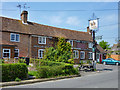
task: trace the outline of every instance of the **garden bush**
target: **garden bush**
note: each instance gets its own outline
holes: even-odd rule
[[[2,66],[2,80],[3,82],[8,81],[13,81],[17,78],[22,79],[26,79],[28,75],[28,70],[26,64],[22,63],[16,63],[14,64],[1,64],[0,66]]]
[[[77,69],[74,68],[73,65],[69,64],[64,64],[66,65],[52,66],[53,67],[49,66],[41,66],[37,68],[37,74],[38,72],[37,77],[38,78],[47,78],[57,76],[61,76],[62,75],[63,76],[68,75],[72,75],[79,74]]]
[[[37,67],[37,66],[39,66],[39,63],[40,63],[40,66],[59,66],[59,65],[64,65],[65,63],[62,62],[48,61],[47,60],[42,60],[42,59],[30,59],[30,62],[34,64],[34,62],[35,62],[35,66]],[[35,61],[34,61],[35,60]]]
[[[4,59],[0,59],[0,64],[3,63],[4,63]]]

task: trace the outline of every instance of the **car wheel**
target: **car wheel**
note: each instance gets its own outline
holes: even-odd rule
[[[119,64],[120,63],[116,63],[117,67]]]
[[[106,65],[106,62],[103,62],[104,65]]]

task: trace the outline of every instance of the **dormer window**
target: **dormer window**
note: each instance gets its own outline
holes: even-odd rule
[[[10,41],[15,42],[19,42],[20,40],[19,36],[20,38],[20,35],[15,33],[11,33],[10,36]]]
[[[46,44],[46,37],[42,36],[39,36],[38,39],[38,43],[41,44]]]

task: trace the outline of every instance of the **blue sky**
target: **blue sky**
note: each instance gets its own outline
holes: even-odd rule
[[[96,34],[96,36],[103,35],[103,40],[107,41],[111,45],[117,42],[115,40],[118,36],[118,10],[106,10],[109,9],[118,9],[118,3],[116,2],[26,2],[28,4],[26,5],[31,7],[27,9],[29,13],[28,16],[29,21],[30,21],[42,24],[53,26],[57,27],[64,28],[81,31],[87,31],[88,21],[92,16],[93,13],[95,13],[96,17],[101,18],[99,19],[99,23],[100,27],[99,30]],[[2,16],[3,16],[16,19],[20,19],[20,12],[19,8],[15,7],[19,4],[18,3],[23,5],[25,2],[21,3],[23,2],[3,2],[2,5]],[[65,10],[73,10],[71,11],[63,11]],[[49,11],[50,10],[57,10],[55,11]],[[99,43],[102,40],[98,40]],[[75,11],[75,10],[79,10],[80,11]],[[45,10],[49,10],[48,11],[44,11]],[[40,10],[44,10],[42,11]]]

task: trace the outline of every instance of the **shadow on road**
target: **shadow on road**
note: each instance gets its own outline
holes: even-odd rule
[[[113,69],[109,69],[106,68],[102,69],[97,69],[97,71],[113,71]]]

